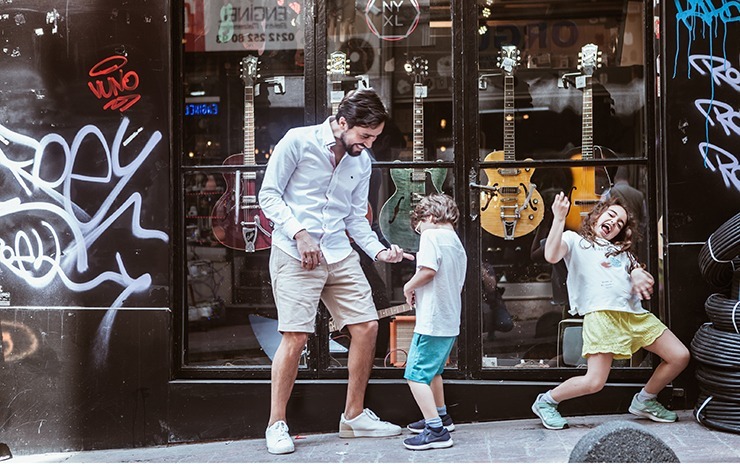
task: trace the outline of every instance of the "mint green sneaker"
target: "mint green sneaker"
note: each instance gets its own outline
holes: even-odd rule
[[[560,414],[557,409],[557,405],[552,404],[547,402],[542,399],[543,394],[539,394],[532,406],[531,409],[541,420],[545,428],[552,430],[558,430],[568,428],[568,423]]]
[[[669,423],[677,421],[677,414],[674,412],[667,409],[656,400],[658,399],[652,399],[641,403],[638,399],[638,394],[635,394],[629,408],[629,412],[637,416],[644,417],[657,422]]]

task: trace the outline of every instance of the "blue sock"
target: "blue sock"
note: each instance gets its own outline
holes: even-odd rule
[[[443,423],[441,418],[438,415],[436,418],[430,419],[426,419],[425,421],[425,425],[430,428],[434,429],[438,429],[443,427]]]
[[[444,406],[438,407],[436,408],[439,416],[443,416],[447,414],[447,409],[446,405],[442,405]]]

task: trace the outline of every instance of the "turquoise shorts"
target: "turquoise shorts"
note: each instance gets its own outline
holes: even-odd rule
[[[419,383],[430,384],[435,376],[443,373],[445,366],[457,337],[445,337],[415,334],[414,332],[409,351],[404,376],[407,380]]]

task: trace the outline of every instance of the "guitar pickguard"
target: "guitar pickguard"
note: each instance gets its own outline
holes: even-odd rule
[[[529,234],[540,224],[544,217],[544,205],[540,194],[530,179],[535,169],[527,168],[501,168],[497,169],[485,169],[489,182],[489,187],[495,187],[496,191],[485,190],[481,192],[481,224],[483,229],[495,236],[510,240]],[[500,161],[504,159],[504,151],[495,151],[486,156],[485,161]]]
[[[442,192],[442,187],[447,174],[447,168],[433,168],[419,169],[426,173],[426,178],[431,182],[431,187],[426,186],[429,182],[412,180],[413,168],[403,168],[401,169],[390,169],[390,175],[396,189],[392,196],[382,206],[379,218],[379,224],[384,235],[389,242],[397,245],[409,252],[417,252],[419,245],[419,237],[412,228],[410,216],[419,200],[428,194]]]

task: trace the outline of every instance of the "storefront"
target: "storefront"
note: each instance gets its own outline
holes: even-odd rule
[[[0,2],[4,91],[0,91],[0,217],[3,221],[0,267],[4,407],[3,440],[29,451],[118,447],[262,436],[269,411],[270,365],[279,337],[268,269],[271,224],[255,201],[272,149],[289,128],[324,121],[349,90],[372,86],[380,95],[392,118],[373,147],[374,167],[367,216],[374,230],[412,253],[419,244],[407,218],[419,196],[439,190],[455,197],[464,218],[457,229],[469,255],[461,332],[445,372],[447,401],[457,422],[531,417],[530,406],[536,394],[585,369],[580,351],[580,319],[569,314],[563,267],[546,263],[541,250],[551,222],[550,202],[560,190],[569,194],[573,203],[566,227],[576,229],[582,217],[616,185],[629,191],[642,221],[638,254],[659,281],[654,299],[646,303],[687,345],[703,320],[703,302],[712,290],[700,280],[696,257],[707,236],[740,207],[740,178],[731,140],[736,138],[737,46],[737,11],[637,1],[361,1],[191,0],[140,4],[109,0],[89,5],[61,6],[52,1],[35,1],[29,10]],[[362,261],[381,320],[367,405],[386,419],[403,424],[419,416],[402,374],[414,319],[401,290],[414,271],[413,263],[385,264]],[[344,403],[349,335],[335,330],[323,307],[306,347],[289,409],[291,428],[302,433],[335,430]],[[563,406],[563,414],[620,413],[660,360],[639,351],[631,360],[615,362],[605,390]],[[662,395],[673,408],[693,408],[697,387],[690,368]]]

